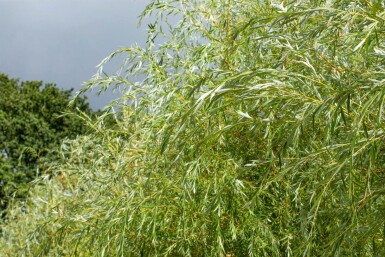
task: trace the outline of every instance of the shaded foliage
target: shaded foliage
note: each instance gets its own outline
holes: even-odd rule
[[[77,135],[84,134],[87,130],[87,126],[75,115],[70,113],[78,110],[86,113],[90,115],[93,113],[89,107],[85,97],[81,97],[77,98],[73,105],[69,108],[69,102],[72,96],[72,90],[62,90],[58,88],[53,84],[44,84],[40,81],[31,81],[21,82],[15,79],[10,79],[6,74],[0,74],[0,149],[1,153],[0,160],[0,196],[1,202],[0,206],[4,207],[8,201],[7,199],[15,194],[16,197],[24,197],[28,188],[27,183],[34,179],[36,175],[42,172],[47,163],[56,160],[58,155],[58,148],[64,138],[70,138],[74,139]]]

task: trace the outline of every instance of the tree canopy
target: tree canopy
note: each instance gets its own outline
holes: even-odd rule
[[[385,15],[383,1],[309,1],[195,0],[163,1],[153,0],[144,11],[142,17],[154,15],[155,23],[149,25],[147,45],[120,49],[103,60],[99,71],[84,90],[94,87],[121,87],[124,95],[112,104],[120,104],[116,127],[105,128],[103,115],[92,124],[94,132],[66,143],[63,147],[61,159],[49,167],[58,176],[41,178],[27,203],[9,208],[9,220],[2,226],[3,234],[0,238],[0,251],[6,254],[61,256],[385,256],[385,166],[384,102],[385,98]],[[107,74],[103,68],[115,55],[127,55],[122,67],[116,74]],[[174,25],[167,21],[178,18],[179,22]]]
[[[70,108],[69,103],[72,97],[72,90],[62,90],[58,88],[53,84],[44,84],[40,81],[32,81],[20,82],[19,80],[10,78],[4,74],[0,74],[0,149],[1,153],[0,160],[0,206],[4,206],[10,197],[15,193],[17,197],[24,196],[28,188],[27,183],[34,179],[39,172],[40,174],[47,162],[57,159],[59,147],[63,139],[68,138],[74,139],[77,135],[84,134],[87,130],[87,126],[75,115],[70,115],[70,112],[80,111],[91,115],[93,112],[89,107],[85,97],[78,97]]]

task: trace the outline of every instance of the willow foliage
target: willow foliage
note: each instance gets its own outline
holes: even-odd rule
[[[385,91],[385,13],[382,1],[311,1],[189,0],[171,1],[152,1],[141,16],[155,16],[155,23],[149,25],[148,40],[145,48],[135,47],[118,50],[102,62],[99,72],[84,89],[101,86],[102,90],[111,87],[119,88],[123,95],[112,104],[120,108],[93,123],[84,118],[94,129],[94,133],[63,144],[62,161],[51,166],[58,176],[39,180],[27,204],[10,209],[8,222],[2,226],[1,251],[4,255],[48,256],[385,256],[385,158],[384,109]],[[105,75],[104,66],[117,55],[127,56],[117,74]],[[105,126],[105,119],[113,114],[116,120],[116,127]]]

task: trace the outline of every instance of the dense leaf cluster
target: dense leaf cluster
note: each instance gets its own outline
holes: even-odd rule
[[[89,83],[88,87],[121,87],[124,95],[112,104],[121,104],[116,113],[102,116],[90,124],[95,132],[63,144],[62,158],[50,167],[58,173],[54,178],[43,177],[26,204],[13,206],[9,211],[9,220],[3,227],[0,248],[6,255],[59,256],[385,256],[385,133],[383,112],[385,100],[385,18],[384,4],[378,1],[313,1],[196,0],[162,1],[153,0],[142,16],[156,14],[155,23],[150,25],[147,46],[126,48],[117,51],[103,61],[100,71]],[[127,57],[119,73],[107,76],[103,68],[111,58],[121,53]],[[105,121],[110,116],[116,116],[116,127],[105,127]],[[176,17],[180,20],[177,25],[164,26]]]
[[[27,183],[34,179],[37,174],[41,173],[47,163],[58,159],[58,149],[63,139],[68,138],[74,139],[78,135],[83,134],[87,131],[87,127],[76,115],[68,113],[78,110],[89,114],[93,113],[86,102],[86,98],[79,97],[70,108],[69,103],[72,96],[72,90],[62,90],[58,88],[53,84],[44,84],[40,81],[32,81],[20,82],[19,80],[10,78],[4,74],[0,74],[0,149],[1,153],[0,160],[0,206],[4,206],[10,197],[15,193],[17,197],[23,197],[28,189]]]

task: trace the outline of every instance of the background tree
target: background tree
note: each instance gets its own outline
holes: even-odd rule
[[[124,94],[115,102],[120,104],[117,127],[105,128],[103,115],[91,124],[95,132],[65,144],[59,161],[49,168],[58,172],[53,178],[43,177],[26,204],[13,206],[9,211],[9,221],[3,227],[0,248],[5,255],[92,256],[365,256],[385,256],[384,142],[385,58],[384,3],[377,1],[315,1],[195,0],[163,1],[153,0],[142,15],[156,14],[158,21],[150,25],[147,46],[122,49],[114,53],[102,63],[100,72],[90,81],[89,86],[122,86]],[[118,53],[128,55],[119,74],[106,76],[102,67]],[[171,16],[180,18],[179,23],[165,28],[165,21]],[[160,36],[163,44],[154,44]],[[141,82],[135,82],[137,77],[145,77]]]
[[[85,97],[77,98],[70,108],[68,104],[72,96],[72,90],[63,90],[59,89],[53,84],[44,84],[40,81],[35,81],[19,82],[19,80],[11,79],[6,74],[0,74],[0,149],[1,153],[0,160],[0,205],[2,209],[8,200],[6,199],[15,193],[17,198],[24,196],[28,187],[27,183],[34,179],[37,174],[41,173],[47,163],[57,159],[58,149],[63,139],[68,138],[73,138],[87,131],[87,127],[79,118],[74,115],[69,114],[78,110],[90,115],[93,113],[89,107]]]

